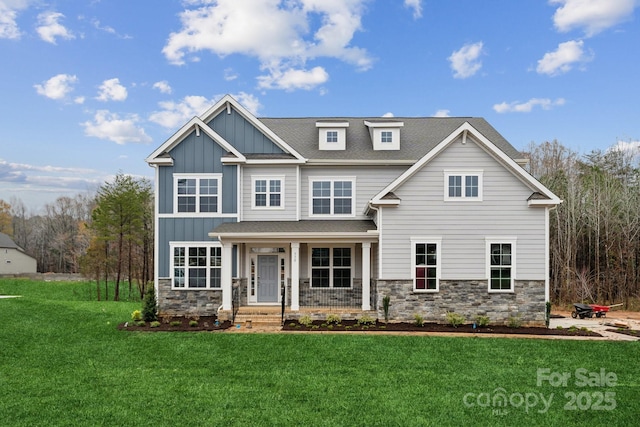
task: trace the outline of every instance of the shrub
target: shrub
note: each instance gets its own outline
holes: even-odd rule
[[[454,312],[447,312],[446,315],[446,322],[450,325],[456,328],[461,325],[465,323],[465,318],[461,315]]]
[[[158,321],[153,321],[150,323],[150,327],[152,328],[156,328],[160,326],[160,322]]]
[[[547,301],[546,303],[546,307],[545,324],[548,329],[550,323],[551,309],[551,302]]]
[[[424,324],[424,320],[423,316],[417,313],[413,315],[414,319],[414,324],[417,326],[422,327]]]
[[[511,328],[520,328],[522,325],[522,321],[520,317],[521,316],[513,316],[509,317],[507,322],[507,326]]]
[[[142,320],[142,314],[140,310],[134,310],[131,315],[132,320],[134,321],[138,321]]]
[[[154,289],[151,285],[145,294],[143,302],[142,312],[142,316],[143,320],[149,322],[157,320],[157,304]]]
[[[376,319],[372,318],[373,317],[367,315],[363,315],[357,320],[357,324],[361,326],[370,326],[375,325],[376,321]]]
[[[175,320],[177,321],[172,321],[168,324],[171,326],[178,327],[176,326],[181,326],[183,322]]]
[[[313,321],[311,317],[307,315],[303,316],[297,321],[302,325],[303,325],[308,328],[309,327],[312,325]]]
[[[336,314],[329,314],[326,319],[326,323],[336,325],[340,324],[342,320],[340,316]]]
[[[193,327],[197,327],[198,325],[198,321],[196,320],[190,320],[189,322],[189,326]]]
[[[146,324],[146,322],[142,320],[138,320],[134,322],[134,325],[140,327],[144,327]]]
[[[385,322],[388,322],[389,318],[390,298],[391,297],[387,295],[382,299],[383,307]]]
[[[490,320],[488,316],[483,316],[479,315],[475,317],[475,322],[478,327],[487,327],[489,324]]]

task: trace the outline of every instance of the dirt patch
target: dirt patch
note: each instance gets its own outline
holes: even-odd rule
[[[640,330],[628,329],[624,329],[620,328],[622,329],[606,329],[607,332],[612,332],[616,333],[630,336],[638,338],[640,338]]]
[[[181,317],[176,317],[167,319],[163,319],[156,324],[152,322],[123,322],[118,325],[118,330],[155,332],[164,331],[187,332],[226,330],[232,326],[231,322],[227,321],[221,322],[217,322],[216,316],[201,316],[198,320]]]
[[[598,333],[584,329],[574,328],[564,329],[550,329],[542,327],[524,327],[516,328],[500,325],[495,325],[484,327],[474,327],[470,324],[455,327],[448,325],[433,323],[426,323],[421,326],[411,323],[388,323],[378,322],[368,325],[363,325],[359,324],[354,320],[345,320],[337,324],[329,324],[324,321],[317,320],[308,326],[300,324],[295,320],[286,320],[282,328],[283,331],[342,331],[347,332],[351,331],[400,332],[436,332],[452,334],[460,333],[473,334],[495,334],[572,336],[601,337],[602,335]]]

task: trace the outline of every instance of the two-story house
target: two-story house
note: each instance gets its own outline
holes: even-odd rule
[[[526,160],[492,127],[482,118],[386,118],[364,117],[257,118],[230,96],[226,96],[199,117],[194,117],[145,160],[155,169],[156,190],[155,287],[161,314],[227,314],[235,303],[241,306],[279,305],[283,300],[291,317],[310,309],[374,310],[382,318],[382,299],[389,295],[391,320],[411,320],[416,313],[431,321],[442,321],[449,310],[471,319],[484,314],[497,324],[517,315],[527,324],[544,324],[546,302],[549,298],[549,210],[562,201],[523,169]]]

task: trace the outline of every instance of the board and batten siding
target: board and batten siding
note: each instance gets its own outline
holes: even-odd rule
[[[246,154],[284,154],[283,150],[275,144],[257,128],[234,109],[231,109],[229,114],[225,109],[207,123],[211,128],[241,153]]]
[[[293,221],[297,220],[297,211],[298,207],[297,198],[298,194],[297,171],[297,166],[245,166],[242,170],[242,215],[244,221]],[[253,183],[254,178],[283,178],[283,190],[282,199],[284,208],[256,208],[252,207],[254,194]]]
[[[442,239],[441,254],[441,280],[474,280],[487,279],[486,268],[486,237],[516,237],[516,280],[542,280],[546,277],[545,266],[545,208],[528,207],[527,200],[533,191],[468,137],[466,145],[459,138],[417,172],[394,192],[401,200],[400,206],[381,208],[381,258],[383,279],[411,279],[411,237],[430,237]],[[445,171],[483,171],[482,201],[445,201]]]
[[[355,185],[354,189],[355,193],[354,215],[353,219],[370,219],[364,213],[371,199],[386,186],[404,172],[409,167],[397,166],[391,167],[363,166],[351,167],[306,167],[301,170],[301,204],[301,219],[331,219],[331,216],[316,216],[312,217],[309,215],[310,195],[310,180],[318,177],[327,178],[337,178],[350,177],[355,178]]]

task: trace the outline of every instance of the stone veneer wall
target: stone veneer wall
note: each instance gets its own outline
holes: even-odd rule
[[[352,288],[311,288],[309,279],[304,279],[300,281],[299,296],[300,307],[361,307],[362,303],[362,283],[361,279],[354,279]]]
[[[218,307],[222,304],[222,290],[213,290],[209,289],[203,290],[175,290],[171,289],[171,279],[161,279],[158,283],[158,293],[157,297],[158,305],[158,313],[161,317],[162,315],[177,316],[185,316],[192,315],[209,316],[216,315]]]
[[[386,294],[390,296],[389,319],[397,321],[414,321],[414,314],[420,314],[427,321],[445,323],[447,312],[454,312],[465,317],[470,324],[477,315],[488,316],[491,324],[505,324],[512,317],[519,317],[523,325],[534,326],[545,326],[545,281],[515,281],[515,293],[488,293],[487,288],[487,281],[451,281],[441,280],[439,286],[439,292],[433,293],[418,293],[413,291],[413,281],[397,280],[377,280],[377,308],[378,318],[383,319],[384,315],[382,301]]]

